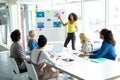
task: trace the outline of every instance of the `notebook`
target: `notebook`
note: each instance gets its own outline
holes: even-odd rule
[[[92,62],[99,63],[109,60],[105,58],[98,58],[96,59],[91,59]]]

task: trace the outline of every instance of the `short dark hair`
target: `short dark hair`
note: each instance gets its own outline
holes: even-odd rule
[[[47,42],[47,38],[43,35],[40,35],[38,39],[38,45],[40,48],[45,46]]]
[[[76,14],[74,13],[70,13],[68,17],[68,20],[71,21],[70,16],[73,15],[74,21],[77,21],[78,18]]]
[[[13,42],[16,42],[20,40],[21,34],[19,30],[17,29],[13,31],[10,36]]]

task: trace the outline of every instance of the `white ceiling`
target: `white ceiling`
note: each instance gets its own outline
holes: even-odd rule
[[[62,4],[73,3],[77,3],[82,1],[80,0],[0,0],[0,3],[6,3],[10,4],[8,3],[12,4],[13,2],[13,4],[17,3],[26,4]],[[85,1],[94,1],[92,0],[82,0]]]
[[[32,3],[33,5],[33,3],[46,4],[65,4],[70,3],[81,2],[81,0],[17,0],[17,3],[28,3],[26,4]],[[82,0],[85,1],[94,1],[92,0]]]

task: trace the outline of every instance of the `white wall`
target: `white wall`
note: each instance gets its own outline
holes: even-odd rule
[[[4,3],[11,4],[15,4],[16,2],[16,0],[0,0],[0,3]]]
[[[20,12],[20,5],[14,4],[16,5],[10,5],[9,8],[10,13],[10,17],[11,21],[10,19],[11,26],[11,30],[18,29],[19,29],[20,25],[21,27],[20,23],[21,25],[20,20],[21,20],[20,15],[21,15]]]
[[[15,4],[17,0],[7,0],[7,3],[10,5]]]
[[[0,0],[0,3],[6,3],[8,1],[6,0]]]
[[[16,0],[16,3],[29,4],[52,4],[52,0]]]

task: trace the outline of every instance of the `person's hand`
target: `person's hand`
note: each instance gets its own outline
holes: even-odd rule
[[[60,15],[59,17],[58,15],[58,19],[61,19]]]
[[[88,55],[89,55],[93,53],[94,52],[83,52]]]
[[[79,57],[83,57],[87,55],[85,54],[79,54]]]
[[[76,31],[77,33],[78,29],[77,27],[75,31]]]
[[[79,54],[79,57],[89,56],[90,54],[90,52],[84,52],[83,54]]]
[[[49,56],[52,58],[54,58],[54,55],[52,54]]]

